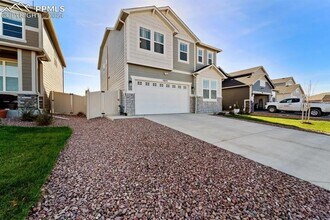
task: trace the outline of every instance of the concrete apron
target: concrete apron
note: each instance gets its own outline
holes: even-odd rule
[[[145,118],[155,122],[169,127],[209,143],[265,165],[288,174],[307,181],[324,188],[330,190],[330,136],[289,129],[243,121],[221,117],[217,117],[203,114],[182,114],[178,115],[159,115],[145,116]]]

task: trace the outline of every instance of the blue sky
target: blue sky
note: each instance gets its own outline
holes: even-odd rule
[[[65,5],[64,19],[54,19],[55,26],[67,63],[65,78],[65,92],[71,92],[83,94],[86,89],[99,90],[99,73],[97,66],[99,48],[104,32],[105,27],[112,27],[117,19],[120,9],[124,8],[151,5],[162,6],[169,5],[202,41],[215,46],[223,50],[218,56],[218,63],[226,72],[262,65],[266,68],[271,78],[293,76],[305,89],[311,80],[313,87],[313,93],[330,91],[330,1],[324,0],[274,0],[270,1],[258,0],[222,0],[196,1],[182,0],[178,1],[172,0],[161,0],[157,1],[147,0],[58,0],[34,0],[35,5]],[[33,0],[24,0],[24,2],[31,4]]]

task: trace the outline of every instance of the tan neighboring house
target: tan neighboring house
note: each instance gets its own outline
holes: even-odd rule
[[[284,77],[286,78],[272,79],[272,81],[275,86],[274,93],[275,101],[280,101],[289,98],[304,98],[305,95],[303,90],[300,84],[296,84],[296,83],[293,77]]]
[[[36,12],[34,8],[21,3],[5,0],[1,0],[0,3],[0,109],[10,109],[9,115],[17,115],[19,109],[29,106],[32,106],[41,109],[49,109],[49,95],[50,91],[64,92],[64,83],[63,76],[66,65],[54,27],[51,19],[44,19],[47,13]]]
[[[106,29],[100,49],[98,68],[100,70],[101,90],[106,91],[118,91],[120,98],[121,113],[131,115],[175,113],[187,113],[191,112],[202,113],[222,112],[222,80],[226,78],[225,73],[217,67],[217,53],[222,51],[216,47],[205,44],[198,38],[170,7],[163,7],[149,6],[146,7],[122,9],[114,27]]]
[[[309,100],[312,102],[330,102],[330,92],[326,92],[328,93],[322,93],[311,96],[310,96]]]
[[[271,101],[272,97],[272,91],[274,88],[274,86],[270,79],[268,74],[263,66],[259,66],[243,70],[227,73],[228,78],[224,80],[222,85],[223,91],[223,106],[224,110],[228,110],[236,105],[241,109],[248,112],[252,112],[255,110],[264,110],[267,102]]]

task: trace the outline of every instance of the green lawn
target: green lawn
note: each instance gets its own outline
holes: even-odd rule
[[[24,127],[0,126],[0,219],[25,219],[30,209],[38,200],[40,196],[40,190],[50,173],[58,157],[59,153],[63,148],[67,140],[71,134],[71,129],[67,127],[55,127],[39,128],[35,127],[31,128]]]
[[[330,121],[312,120],[310,120],[311,124],[306,124],[302,123],[300,119],[292,119],[282,118],[270,117],[262,116],[242,115],[238,115],[234,116],[229,116],[232,117],[248,120],[260,122],[264,122],[272,124],[280,125],[284,126],[297,128],[312,131],[326,133],[330,134]]]

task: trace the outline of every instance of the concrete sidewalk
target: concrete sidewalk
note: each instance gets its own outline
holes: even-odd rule
[[[324,188],[330,190],[330,136],[283,128],[226,118],[200,114],[176,114],[174,115],[159,115],[145,116],[145,118],[160,124],[164,125],[212,144],[260,163],[307,181]]]

